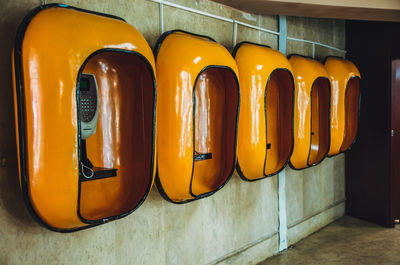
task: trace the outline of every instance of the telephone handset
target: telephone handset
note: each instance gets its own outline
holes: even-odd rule
[[[82,181],[116,176],[117,169],[111,169],[95,167],[93,165],[87,157],[86,140],[92,135],[96,133],[96,128],[98,119],[99,107],[99,103],[98,90],[95,76],[92,74],[82,74],[79,83],[79,109],[81,140],[81,169]]]

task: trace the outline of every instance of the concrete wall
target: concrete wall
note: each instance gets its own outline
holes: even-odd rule
[[[38,0],[17,0],[0,2],[0,100],[0,264],[198,264],[255,264],[277,252],[279,239],[278,200],[278,176],[251,183],[243,182],[236,174],[223,189],[211,197],[184,205],[176,205],[166,202],[154,188],[145,202],[136,212],[121,220],[76,233],[62,234],[49,231],[35,223],[25,209],[18,187],[18,182],[13,114],[11,67],[11,52],[17,26],[27,12],[42,2]],[[286,169],[286,205],[288,225],[288,243],[292,244],[344,214],[344,156],[340,155],[326,160],[317,167],[300,171]],[[152,47],[161,32],[159,18],[159,4],[143,0],[73,0],[65,3],[78,7],[121,16],[140,30]],[[170,7],[164,6],[164,30],[179,28],[196,33],[209,35],[231,50],[233,45],[233,24]],[[345,41],[343,21],[287,17],[288,36],[315,40],[343,49]],[[176,0],[172,2],[278,31],[278,18],[274,16],[259,16],[240,12],[206,0]],[[237,41],[247,40],[262,43],[277,48],[278,37],[238,25]],[[312,45],[288,40],[287,47],[288,53],[312,55]],[[319,59],[329,54],[342,55],[327,49],[317,47],[315,51]]]

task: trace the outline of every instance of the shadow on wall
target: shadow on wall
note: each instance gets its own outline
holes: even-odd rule
[[[29,214],[25,206],[19,186],[17,163],[17,150],[15,141],[16,137],[14,117],[13,90],[12,77],[12,50],[14,46],[14,41],[17,29],[24,16],[32,9],[38,5],[38,3],[29,3],[22,5],[17,1],[8,1],[3,3],[0,12],[1,21],[0,26],[0,55],[0,79],[3,83],[0,87],[0,158],[3,162],[0,165],[0,205],[3,205],[6,212],[10,214],[16,223],[22,223],[27,226],[37,227],[38,225]]]

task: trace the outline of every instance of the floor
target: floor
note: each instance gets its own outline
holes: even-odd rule
[[[352,265],[359,264],[368,265],[377,264],[381,265],[400,264],[400,224],[395,228],[386,228],[376,225],[351,217],[346,216],[304,239],[285,251],[260,263],[259,265],[292,265],[301,264],[312,265],[321,264],[325,265],[336,264]]]

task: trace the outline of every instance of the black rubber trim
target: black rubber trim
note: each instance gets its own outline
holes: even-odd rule
[[[19,163],[20,173],[21,190],[24,202],[32,218],[38,222],[39,224],[48,229],[56,232],[65,233],[82,230],[99,225],[100,223],[93,224],[81,227],[70,229],[60,229],[49,225],[40,217],[33,207],[29,192],[29,179],[27,171],[27,160],[26,139],[25,122],[26,124],[25,111],[25,101],[23,72],[22,59],[22,46],[25,34],[26,31],[32,19],[41,11],[51,8],[66,8],[88,13],[120,20],[125,22],[125,20],[119,17],[78,8],[62,4],[58,4],[54,3],[40,6],[30,11],[23,19],[17,30],[14,46],[14,66],[15,82],[17,103],[18,131],[19,151],[20,165]],[[155,129],[155,110],[153,116],[154,121],[153,126],[153,133]],[[154,132],[153,134],[153,153],[154,151]],[[152,164],[154,164],[154,157],[152,157]]]
[[[309,59],[315,61],[319,61],[315,59],[310,56],[303,55],[295,53],[293,53],[288,55],[287,54],[287,58],[290,60],[291,57],[296,56],[301,57],[307,59]]]
[[[307,163],[310,167],[315,166],[322,162],[327,156],[329,152],[331,143],[331,134],[330,130],[331,126],[331,88],[330,79],[327,77],[319,77],[313,82],[310,95],[310,98],[312,98],[313,89],[312,89],[314,85],[317,80],[324,79],[328,81],[329,102],[329,107],[328,111],[329,115],[328,130],[328,145],[327,152],[326,152],[321,160],[316,162],[317,163],[310,164],[309,162],[311,151],[312,136],[316,133],[312,132],[312,116],[311,117],[310,121],[311,125],[310,146],[309,152],[307,160]],[[312,115],[312,104],[313,104],[312,100],[310,101],[311,115]]]
[[[359,95],[358,110],[357,127],[357,132],[352,143],[350,145],[346,150],[340,152],[340,153],[344,153],[347,151],[351,150],[351,149],[355,143],[356,143],[358,139],[358,135],[359,123],[361,112],[361,100],[362,96],[361,83],[361,78],[358,76],[354,76],[349,79],[349,81],[354,78],[357,78],[359,81]],[[346,85],[346,96],[347,94],[347,83]]]
[[[311,86],[310,95],[310,107],[312,110],[312,101],[311,99],[313,87],[316,81],[320,79],[327,79],[328,83],[329,97],[329,121],[328,136],[329,138],[328,143],[328,147],[326,152],[320,161],[317,162],[313,164],[309,164],[309,158],[311,150],[312,127],[312,114],[311,112],[310,127],[310,147],[307,159],[307,167],[299,168],[294,167],[292,163],[289,160],[289,165],[291,169],[296,170],[301,170],[315,166],[319,164],[326,158],[330,148],[330,137],[331,139],[330,133],[331,119],[330,121],[331,111],[331,86],[330,81],[328,77],[320,76],[313,81],[313,82]]]
[[[193,124],[193,146],[195,146],[195,117],[197,104],[195,94],[195,90],[198,80],[201,74],[208,69],[213,68],[230,70],[232,74],[235,79],[238,96],[237,108],[236,113],[235,132],[234,143],[233,160],[233,164],[230,172],[226,179],[219,187],[212,191],[205,193],[197,195],[193,193],[192,186],[193,180],[194,164],[193,160],[191,178],[189,191],[192,196],[196,199],[203,198],[211,195],[222,188],[230,179],[234,171],[236,163],[237,133],[238,122],[240,103],[240,90],[239,81],[235,73],[231,68],[227,66],[215,65],[209,65],[202,69],[197,76],[192,90],[193,96]]]
[[[294,77],[292,73],[289,69],[283,68],[276,68],[278,69],[274,69],[274,70],[269,77],[268,80],[265,90],[264,106],[265,112],[265,121],[267,125],[266,105],[267,87],[268,89],[269,82],[272,75],[274,73],[277,71],[286,71],[288,72],[291,79],[292,89],[292,116],[291,114],[292,120],[292,144],[291,149],[286,161],[283,166],[279,170],[274,173],[267,175],[265,175],[265,167],[268,154],[268,151],[266,154],[263,170],[264,176],[265,178],[273,176],[279,173],[286,168],[292,155],[294,146],[294,118],[295,98],[295,93],[296,91],[295,86]],[[267,132],[266,130],[266,134],[267,136]]]
[[[174,29],[174,30],[167,31],[162,34],[157,40],[155,45],[153,49],[153,53],[155,58],[155,60],[157,60],[157,56],[160,48],[164,40],[170,35],[174,33],[183,33],[197,37],[204,38],[209,40],[213,42],[217,42],[214,39],[208,36],[204,35],[197,34],[182,30],[178,29]]]
[[[323,59],[322,64],[326,65],[325,64],[326,62],[329,58],[333,58],[343,60],[347,60],[343,57],[333,55],[329,55],[327,56]]]
[[[294,121],[295,93],[296,89],[292,72],[289,69],[285,68],[275,68],[270,74],[268,78],[268,80],[265,87],[264,100],[264,107],[265,123],[267,124],[267,110],[266,105],[267,89],[271,78],[274,73],[278,71],[287,71],[289,74],[291,78],[292,90],[292,122],[292,145],[290,153],[286,161],[282,167],[274,173],[266,175],[265,174],[265,168],[267,157],[268,152],[267,150],[266,155],[264,160],[263,173],[263,177],[254,179],[248,179],[244,174],[240,167],[239,160],[239,158],[237,162],[236,169],[241,179],[245,181],[252,182],[264,179],[278,174],[283,170],[284,170],[289,163],[291,157],[293,152],[294,146]],[[266,127],[265,135],[267,135],[267,125]],[[268,149],[268,145],[267,143],[266,149]]]
[[[148,68],[150,74],[153,81],[153,108],[152,149],[151,157],[150,174],[150,179],[145,193],[141,200],[135,206],[125,213],[95,220],[89,220],[82,217],[80,210],[81,181],[79,181],[78,196],[78,203],[77,212],[78,216],[82,222],[92,225],[97,225],[105,223],[110,221],[119,219],[128,215],[134,211],[143,203],[147,196],[150,191],[152,185],[154,165],[155,143],[155,132],[156,110],[156,85],[155,74],[153,69],[149,61],[141,54],[135,51],[112,48],[106,48],[95,51],[87,57],[82,65],[79,70],[77,80],[76,92],[77,102],[79,102],[79,81],[81,77],[83,71],[86,65],[92,57],[99,54],[109,52],[120,52],[134,55],[141,59],[145,63]],[[81,147],[80,142],[81,137],[80,132],[81,132],[80,125],[80,115],[77,115],[78,119],[78,149],[79,165],[81,162]],[[81,167],[79,167],[79,177],[81,180],[82,176]],[[80,113],[80,104],[77,104],[77,113]]]
[[[256,43],[248,41],[243,41],[239,43],[235,45],[235,46],[232,51],[232,55],[235,59],[238,50],[242,45],[247,44],[258,46],[266,48],[273,49],[270,46]]]

